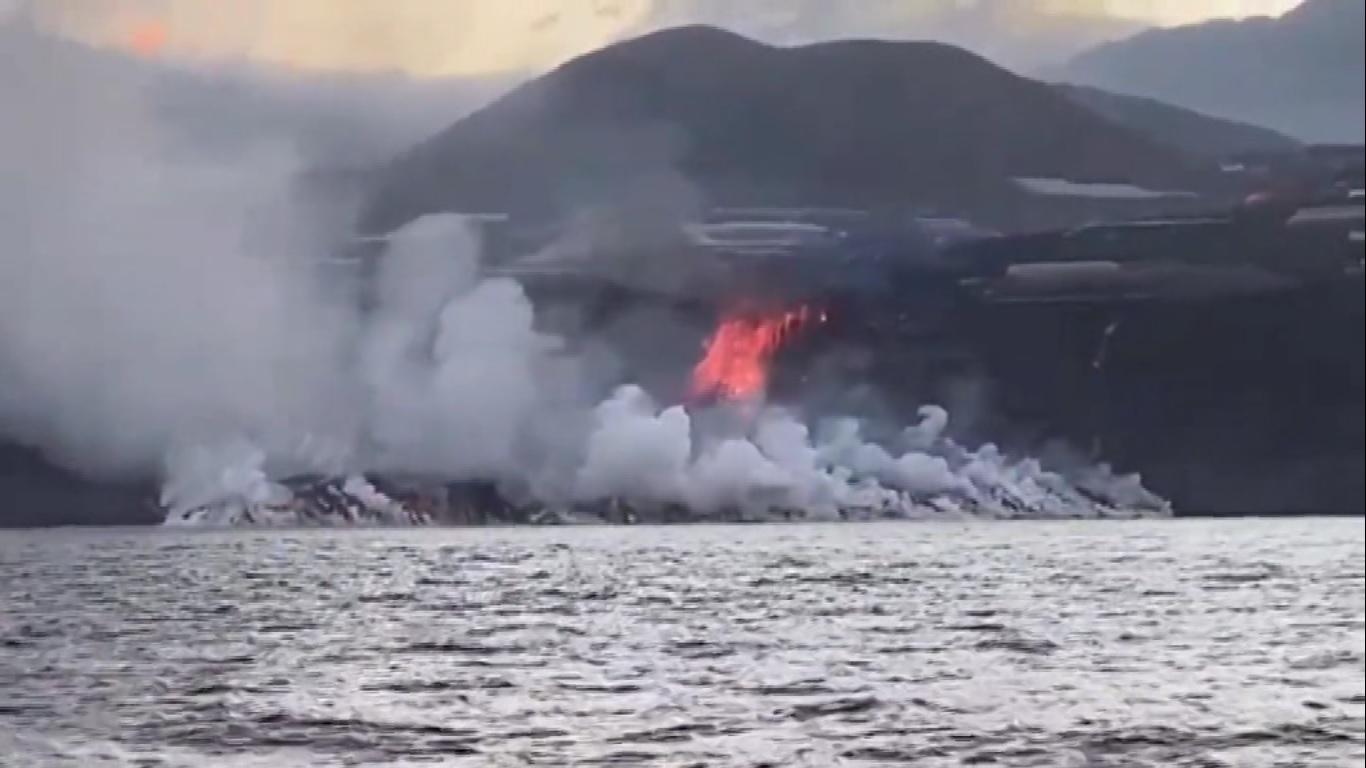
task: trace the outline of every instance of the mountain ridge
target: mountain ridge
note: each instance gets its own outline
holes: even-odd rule
[[[1363,142],[1363,93],[1365,89],[1363,30],[1366,26],[1366,5],[1358,0],[1307,0],[1279,17],[1255,17],[1238,21],[1224,19],[1179,27],[1150,29],[1121,40],[1104,43],[1080,54],[1063,67],[1060,79],[1162,101],[1216,116],[1265,126],[1307,142]]]
[[[655,32],[584,55],[519,88],[402,154],[381,174],[365,229],[382,231],[434,210],[501,211],[562,214],[576,207],[616,202],[661,187],[691,191],[706,203],[909,206],[950,210],[1008,226],[1023,201],[1011,177],[1058,176],[1080,181],[1121,181],[1161,189],[1197,187],[1208,181],[1206,165],[1087,108],[1046,84],[1017,75],[965,50],[944,43],[849,40],[781,48],[712,27],[690,26]]]

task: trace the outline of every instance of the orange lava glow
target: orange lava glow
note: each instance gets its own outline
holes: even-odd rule
[[[159,21],[149,20],[141,23],[132,28],[127,36],[126,43],[128,48],[139,55],[149,57],[158,55],[166,46],[170,34],[165,24]]]
[[[749,399],[762,394],[767,388],[772,360],[784,343],[794,334],[813,322],[824,322],[825,314],[803,306],[798,308],[765,314],[738,314],[724,318],[706,344],[704,355],[693,371],[689,395],[694,400],[713,398],[732,400]]]

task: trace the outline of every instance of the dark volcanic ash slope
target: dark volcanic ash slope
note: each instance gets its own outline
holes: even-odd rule
[[[843,41],[788,48],[773,47],[710,27],[684,27],[651,34],[583,56],[524,86],[403,155],[383,173],[364,227],[370,231],[385,231],[423,213],[438,210],[489,211],[553,215],[681,188],[708,204],[775,204],[879,207],[913,205],[970,215],[999,227],[1030,225],[1011,177],[1042,176],[1129,182],[1158,189],[1191,188],[1203,180],[1198,162],[1095,113],[1046,84],[1022,78],[956,47],[926,42]]]

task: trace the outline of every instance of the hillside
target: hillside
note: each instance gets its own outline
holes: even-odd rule
[[[1064,70],[1063,80],[1153,98],[1213,115],[1266,126],[1306,141],[1361,142],[1363,138],[1364,49],[1363,30],[1366,19],[1366,5],[1359,0],[1309,0],[1279,18],[1258,17],[1242,21],[1223,20],[1167,29],[1152,29],[1124,40],[1101,45],[1074,58]]]
[[[1173,149],[1194,157],[1219,158],[1245,152],[1289,152],[1300,145],[1294,139],[1272,130],[1245,123],[1213,117],[1152,99],[1122,94],[1091,87],[1057,83],[1056,88],[1077,103],[1115,122]]]
[[[380,232],[431,210],[495,211],[554,216],[602,204],[750,204],[916,206],[973,217],[1006,229],[1037,224],[1011,177],[1061,177],[1076,181],[1120,181],[1157,189],[1192,189],[1204,182],[1203,164],[1103,117],[1046,84],[1020,77],[956,47],[926,42],[841,41],[787,48],[773,47],[710,27],[685,27],[658,32],[583,56],[524,86],[404,154],[382,173],[365,228]]]

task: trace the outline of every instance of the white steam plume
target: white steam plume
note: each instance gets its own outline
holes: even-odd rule
[[[806,426],[784,409],[766,408],[746,435],[709,438],[699,434],[688,413],[679,405],[660,409],[642,390],[626,385],[596,409],[596,423],[575,490],[581,501],[621,498],[648,504],[678,504],[706,514],[732,511],[751,516],[796,510],[808,517],[830,517],[852,509],[909,517],[976,516],[1005,517],[1036,516],[1062,517],[1166,511],[1163,502],[1143,489],[1134,476],[1115,477],[1104,467],[1091,467],[1073,479],[1046,470],[1032,459],[1011,460],[990,444],[972,452],[941,436],[949,415],[937,407],[922,408],[922,422],[906,431],[907,450],[899,455],[861,437],[857,421],[837,418],[826,425],[821,437],[813,440]]]
[[[325,254],[326,240],[314,226],[316,210],[302,204],[294,193],[298,154],[285,142],[252,143],[231,154],[206,157],[186,145],[186,132],[160,122],[152,103],[161,72],[39,36],[17,24],[0,27],[8,62],[0,71],[0,101],[7,115],[0,150],[0,356],[0,430],[42,446],[65,461],[98,473],[150,472],[174,442],[232,431],[248,435],[270,451],[282,453],[301,435],[346,432],[345,381],[333,376],[346,352],[349,314],[314,277],[311,262]]]
[[[359,318],[350,288],[328,264],[354,218],[356,162],[386,155],[450,117],[425,104],[442,103],[457,114],[469,106],[436,96],[464,95],[461,85],[409,87],[386,80],[354,86],[335,80],[275,77],[265,70],[177,69],[37,33],[23,14],[0,20],[0,44],[6,63],[0,73],[0,329],[0,437],[36,445],[55,460],[92,474],[155,477],[173,452],[221,442],[226,453],[243,439],[260,447],[272,472],[312,470],[335,472],[355,463],[365,389],[354,373]]]
[[[378,269],[378,305],[362,337],[362,375],[371,395],[367,416],[377,468],[452,477],[510,477],[519,471],[518,443],[541,399],[539,383],[557,344],[534,329],[532,307],[517,283],[504,279],[478,278],[478,240],[460,217],[428,216],[395,233]]]

